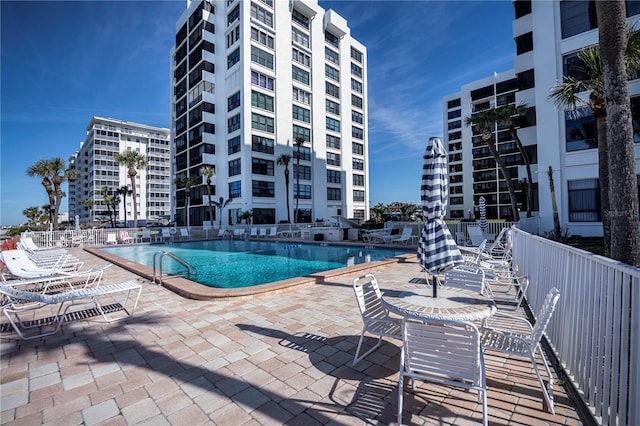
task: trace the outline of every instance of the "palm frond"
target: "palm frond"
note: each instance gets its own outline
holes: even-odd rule
[[[551,88],[548,98],[554,102],[557,109],[566,109],[575,110],[582,106],[588,105],[586,101],[578,95],[581,93],[591,90],[588,83],[573,77],[565,77],[564,81]]]

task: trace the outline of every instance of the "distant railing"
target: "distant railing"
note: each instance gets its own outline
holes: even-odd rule
[[[513,228],[512,237],[514,262],[531,283],[525,296],[534,314],[538,311],[548,291],[554,286],[560,290],[561,296],[557,309],[546,333],[549,342],[556,355],[598,423],[605,425],[637,425],[640,418],[640,269],[597,255],[518,230]]]

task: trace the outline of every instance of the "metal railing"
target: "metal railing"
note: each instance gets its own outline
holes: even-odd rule
[[[550,346],[597,422],[604,425],[637,425],[640,417],[640,269],[512,228],[513,261],[530,281],[526,299],[534,314],[538,312],[546,294],[553,286],[560,290],[561,298],[546,333]]]
[[[173,253],[161,250],[154,253],[153,260],[153,275],[152,282],[157,284],[162,285],[163,269],[163,260],[164,256],[167,256],[179,263],[181,265],[185,267],[186,271],[186,277],[190,280],[192,276],[197,278],[197,269],[181,258]]]

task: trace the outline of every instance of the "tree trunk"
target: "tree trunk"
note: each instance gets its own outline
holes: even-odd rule
[[[607,116],[607,137],[609,157],[609,210],[611,237],[610,257],[633,266],[640,266],[640,230],[638,224],[639,210],[637,190],[637,180],[635,170],[634,146],[628,83],[628,75],[625,64],[625,54],[627,39],[625,2],[621,0],[604,2],[595,2],[599,31],[599,41],[602,58],[604,78],[604,87]]]
[[[291,223],[290,212],[290,182],[289,170],[286,168],[284,173],[285,173],[286,198],[287,212],[287,219],[288,223]]]
[[[133,227],[137,229],[137,220],[138,216],[137,211],[137,198],[136,179],[137,172],[135,168],[131,167],[128,173],[131,180],[132,189],[133,209]],[[126,222],[126,217],[125,220]]]
[[[526,171],[528,181],[528,185],[526,193],[527,203],[527,216],[528,218],[532,217],[533,199],[533,184],[531,168],[531,163],[528,155],[518,135],[517,134],[517,130],[512,122],[509,126],[510,132],[521,154]]]
[[[605,256],[610,258],[611,240],[611,228],[610,224],[611,220],[609,214],[609,160],[607,138],[607,126],[606,113],[604,110],[600,111],[592,108],[596,122],[598,143],[598,158],[599,180],[599,192],[601,204],[601,217],[603,229],[603,239]]]
[[[485,139],[488,148],[492,154],[504,178],[507,185],[510,196],[511,206],[513,218],[515,222],[519,221],[519,214],[517,204],[517,200],[514,187],[513,180],[506,167],[503,161],[498,152],[494,142],[490,140]],[[499,188],[499,182],[498,185]]]
[[[553,232],[554,236],[554,240],[560,241],[561,237],[561,229],[559,217],[555,192],[555,187],[553,177],[553,170],[551,166],[549,166],[548,173],[550,194],[552,206],[553,219],[554,225],[554,230]]]
[[[211,180],[209,177],[207,180],[207,189],[209,201],[209,209],[210,219],[210,223],[213,224],[214,216],[213,207],[211,199]]]

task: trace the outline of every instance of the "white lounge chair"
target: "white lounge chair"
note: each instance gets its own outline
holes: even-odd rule
[[[547,405],[552,414],[555,414],[553,392],[553,377],[540,343],[558,302],[560,294],[558,289],[553,288],[546,296],[539,314],[536,318],[534,327],[524,318],[498,311],[495,315],[484,321],[483,325],[482,344],[485,350],[493,350],[517,356],[528,357],[532,364],[541,387],[542,392]],[[520,333],[507,330],[501,330],[490,327],[490,322],[503,317],[512,323],[520,322],[527,325],[530,330],[529,334]],[[547,373],[549,382],[546,387],[538,368],[536,357],[536,350],[540,355]]]
[[[381,293],[376,278],[371,274],[367,274],[356,278],[353,282],[353,287],[363,322],[363,327],[354,358],[353,364],[354,366],[360,361],[379,347],[384,336],[401,339],[400,320],[389,316],[389,311],[381,304]],[[366,332],[378,337],[378,343],[363,354],[359,356],[364,338]]]
[[[233,237],[236,238],[243,238],[245,234],[245,229],[243,228],[237,228],[233,229]]]
[[[479,246],[485,239],[485,237],[483,233],[481,228],[478,226],[468,226],[467,229],[467,233],[471,242],[472,246]]]
[[[258,237],[262,238],[266,238],[267,236],[267,228],[265,227],[261,227],[259,230],[259,232]]]
[[[131,236],[130,236],[128,231],[124,230],[119,232],[118,236],[121,243],[129,243],[134,242],[134,238]]]
[[[413,237],[413,231],[411,227],[404,227],[403,230],[402,234],[397,238],[390,239],[392,243],[395,243],[400,244],[404,243],[405,244],[411,242],[411,241]]]
[[[108,233],[107,236],[106,244],[117,244],[118,242],[116,233]]]
[[[146,240],[150,243],[152,238],[151,234],[151,230],[148,228],[143,228],[141,238],[141,242],[143,242]]]
[[[65,258],[61,259],[60,261],[50,265],[39,265],[35,263],[21,250],[6,250],[1,252],[2,260],[6,267],[12,275],[21,278],[32,278],[47,277],[59,274],[67,274],[77,272],[81,267],[83,263],[78,261],[70,264],[65,263]],[[6,276],[3,273],[3,278]]]
[[[251,227],[250,230],[250,238],[257,238],[258,236],[258,228],[254,227]]]
[[[467,322],[441,321],[431,320],[420,322],[404,319],[402,323],[402,333],[403,343],[400,358],[400,371],[398,389],[398,410],[397,421],[398,425],[402,425],[402,417],[404,386],[404,377],[410,378],[413,388],[416,379],[457,387],[461,387],[478,392],[478,398],[483,408],[483,425],[487,426],[487,392],[485,366],[483,354],[480,342],[480,333],[474,324]]]
[[[269,233],[268,233],[267,237],[272,238],[276,238],[278,234],[277,227],[278,226],[272,226],[270,229]]]
[[[186,228],[180,228],[180,238],[183,239],[188,239],[190,238],[190,234],[188,229]]]
[[[2,307],[3,312],[20,338],[26,340],[51,335],[58,332],[63,322],[72,314],[67,312],[73,306],[92,303],[107,322],[115,321],[133,315],[141,294],[142,286],[134,281],[127,282],[52,294],[44,294],[30,291],[20,290],[11,286],[0,284],[0,294],[4,296],[5,302]],[[116,318],[106,312],[98,297],[113,295],[126,292],[124,301],[119,304],[127,315]],[[20,317],[27,312],[33,312],[52,307],[58,307],[53,316],[26,321]],[[25,330],[43,327],[55,325],[53,331],[44,331],[31,335],[26,335]],[[132,307],[127,309],[131,301]]]
[[[170,241],[172,238],[172,236],[170,228],[165,228],[167,227],[163,228],[162,229],[162,240],[165,241]]]

